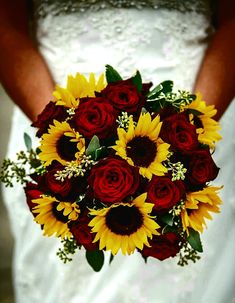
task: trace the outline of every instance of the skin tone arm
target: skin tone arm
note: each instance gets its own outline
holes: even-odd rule
[[[48,68],[29,35],[28,28],[28,21],[26,1],[18,0],[0,0],[0,48],[1,52],[0,69],[0,80],[9,95],[15,102],[31,120],[35,120],[37,116],[52,97],[52,92],[54,88],[53,80]]]
[[[217,23],[217,30],[212,39],[206,53],[197,77],[194,92],[200,92],[207,104],[214,104],[218,110],[217,114],[215,118],[219,119],[222,115],[235,95],[235,21],[235,1],[231,0],[222,0],[218,2]]]
[[[28,33],[26,0],[0,0],[0,47],[1,51],[0,70],[0,79],[8,93],[11,97],[21,108],[31,120],[35,120],[37,116],[52,97],[52,93],[54,86],[53,80],[47,66],[32,41]],[[217,119],[221,116],[231,101],[235,94],[235,44],[233,40],[235,36],[235,4],[233,0],[220,0],[218,10],[218,28],[209,46],[197,77],[195,88],[195,92],[201,92],[205,101],[209,104],[214,104],[218,109]]]

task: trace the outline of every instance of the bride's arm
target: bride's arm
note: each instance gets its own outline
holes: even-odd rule
[[[25,113],[31,120],[34,120],[51,98],[54,85],[52,77],[42,57],[30,37],[28,29],[28,20],[26,0],[0,0],[0,76],[0,80],[6,90],[12,99]]]
[[[235,95],[235,1],[231,0],[221,0],[218,5],[217,20],[218,26],[216,31],[208,48],[198,74],[195,86],[195,92],[201,92],[205,101],[209,104],[214,104],[218,110],[216,118],[219,119],[222,115]]]

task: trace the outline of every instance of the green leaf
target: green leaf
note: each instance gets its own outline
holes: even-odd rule
[[[162,234],[171,233],[176,233],[177,235],[178,231],[178,230],[176,226],[172,226],[166,225],[162,230]]]
[[[95,250],[89,251],[87,249],[86,254],[86,258],[89,264],[93,269],[93,270],[97,272],[100,271],[104,263],[104,255],[103,251],[99,250]]]
[[[104,158],[107,154],[107,148],[104,146],[101,147],[95,150],[95,160],[99,160],[97,159]]]
[[[170,226],[173,226],[173,221],[174,223],[173,219],[173,215],[169,214],[166,214],[161,216],[161,220],[166,224]]]
[[[195,231],[195,230],[190,228],[189,231],[189,235],[187,239],[188,242],[192,248],[199,252],[203,252],[202,244],[200,239],[200,235],[199,232]]]
[[[149,92],[147,96],[147,99],[150,100],[156,99],[156,98],[162,90],[163,88],[162,84],[160,84],[158,85]]]
[[[114,83],[122,80],[122,78],[118,72],[111,66],[110,65],[106,65],[106,77],[107,83]]]
[[[142,89],[142,80],[141,75],[139,71],[138,70],[133,78],[132,76],[132,81],[133,83],[136,87],[138,92],[140,93]]]
[[[153,102],[153,100],[147,104],[145,105],[148,105],[151,110],[151,111],[156,112],[158,112],[165,106],[166,102],[164,99],[159,99],[161,100],[154,100]]]
[[[94,135],[91,140],[86,150],[86,155],[91,155],[93,159],[94,157],[95,159],[95,154],[96,150],[100,148],[100,144],[99,139],[96,135]]]
[[[30,137],[27,133],[24,133],[24,142],[28,152],[29,151],[32,149],[32,141]]]
[[[155,87],[147,96],[148,101],[159,99],[163,99],[165,96],[167,94],[171,92],[172,92],[173,85],[173,81],[169,80],[165,80],[167,81],[164,81]]]
[[[167,81],[163,81],[161,84],[163,88],[162,91],[165,95],[166,94],[172,92],[173,86],[173,81],[169,80],[165,80]]]
[[[110,255],[109,264],[111,264],[114,259],[114,255],[111,253]]]

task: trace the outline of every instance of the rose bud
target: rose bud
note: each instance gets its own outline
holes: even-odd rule
[[[162,261],[170,257],[175,257],[178,252],[180,251],[181,247],[182,238],[178,235],[174,233],[168,233],[161,235],[157,236],[153,236],[153,238],[149,241],[150,247],[144,246],[143,251],[142,249],[141,253],[144,258],[151,257],[156,258]]]
[[[37,205],[36,204],[32,202],[32,200],[40,198],[40,196],[44,193],[38,188],[38,184],[30,182],[29,181],[26,185],[26,187],[24,189],[26,197],[26,201],[28,205],[30,210],[35,217],[38,214],[34,214],[32,211],[33,207]]]
[[[88,225],[90,221],[90,219],[86,216],[88,215],[83,214],[82,217],[80,215],[77,221],[74,221],[69,224],[69,227],[71,232],[76,240],[78,246],[82,245],[84,246],[86,250],[95,250],[98,248],[98,244],[96,243],[92,243],[94,239],[95,235],[94,233],[91,233],[91,229]]]
[[[79,106],[75,111],[75,115],[71,122],[77,131],[87,138],[91,139],[95,134],[101,139],[107,138],[112,135],[116,126],[117,113],[109,103],[105,99],[100,97],[94,98],[89,98],[82,100]]]
[[[182,152],[187,151],[194,150],[198,145],[198,136],[196,132],[196,127],[192,124],[190,123],[187,115],[183,113],[182,114],[178,114],[172,115],[165,119],[163,122],[161,129],[160,136],[163,140],[171,145],[171,149]]]
[[[139,93],[136,87],[133,83],[131,79],[127,79],[129,80],[124,80],[113,83],[109,83],[105,89],[101,92],[102,96],[106,98],[113,106],[115,108],[119,111],[125,111],[129,113],[134,113],[141,109],[144,105],[145,101],[144,95],[148,93],[151,84],[149,85],[147,84],[143,85],[142,91]]]
[[[185,191],[184,183],[180,180],[172,181],[170,176],[154,176],[148,185],[147,188],[148,195],[147,198],[148,201],[154,204],[154,205],[153,209],[157,211],[162,211],[167,210],[174,206],[175,205],[183,198]]]
[[[56,102],[52,102],[52,101],[48,103],[44,109],[38,116],[36,121],[32,123],[32,127],[33,126],[39,129],[38,130],[36,134],[39,138],[40,137],[45,133],[46,133],[49,125],[52,124],[54,119],[60,122],[66,119],[66,110],[63,106],[59,106],[54,103]]]
[[[135,193],[139,185],[139,176],[138,172],[135,168],[131,166],[125,161],[120,159],[114,158],[107,158],[102,160],[96,165],[92,168],[91,173],[88,179],[88,183],[93,190],[94,197],[105,203],[109,203],[120,202],[125,198]]]
[[[213,180],[217,177],[219,170],[212,158],[209,149],[204,149],[206,150],[198,150],[188,153],[187,154],[187,160],[186,169],[187,167],[186,179],[190,184],[193,190],[195,186],[204,187],[207,181],[208,182]]]

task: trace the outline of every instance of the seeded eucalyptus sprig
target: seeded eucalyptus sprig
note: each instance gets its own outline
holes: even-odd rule
[[[24,142],[25,140],[26,151],[21,151],[16,154],[16,160],[4,159],[0,169],[0,181],[6,185],[6,187],[13,187],[13,182],[14,180],[20,184],[25,185],[30,179],[29,175],[33,173],[42,174],[45,172],[45,168],[43,167],[42,163],[38,157],[38,151],[32,148],[32,143],[30,137],[26,134],[24,134]]]
[[[13,187],[13,181],[15,178],[16,182],[18,182],[23,185],[24,184],[27,182],[27,177],[25,168],[23,166],[23,162],[21,161],[17,161],[15,162],[9,159],[4,159],[1,167],[0,174],[0,181],[6,185],[6,187]]]
[[[73,239],[65,239],[61,240],[62,245],[63,243],[63,248],[59,248],[58,253],[57,251],[57,256],[65,263],[73,261],[71,256],[75,254],[75,253],[78,248],[76,241],[72,238]]]
[[[191,247],[187,242],[185,242],[182,247],[179,254],[179,260],[177,264],[181,266],[184,266],[189,264],[189,262],[193,262],[194,263],[201,258],[196,250]]]
[[[190,93],[186,91],[179,90],[177,93],[173,92],[173,82],[169,80],[161,83],[157,86],[151,90],[147,96],[147,107],[153,111],[156,112],[160,111],[162,109],[167,106],[173,106],[179,112],[181,107],[189,104],[194,100],[196,99],[196,95]]]
[[[29,175],[32,173],[42,173],[42,166],[41,162],[38,158],[37,153],[33,150],[29,150],[31,151],[20,151],[20,152],[16,154],[16,159],[17,160],[13,161],[9,159],[4,159],[0,170],[0,181],[6,185],[6,187],[13,187],[13,182],[14,180],[19,183],[23,185],[30,180]],[[29,164],[27,170],[26,168],[26,164]]]

